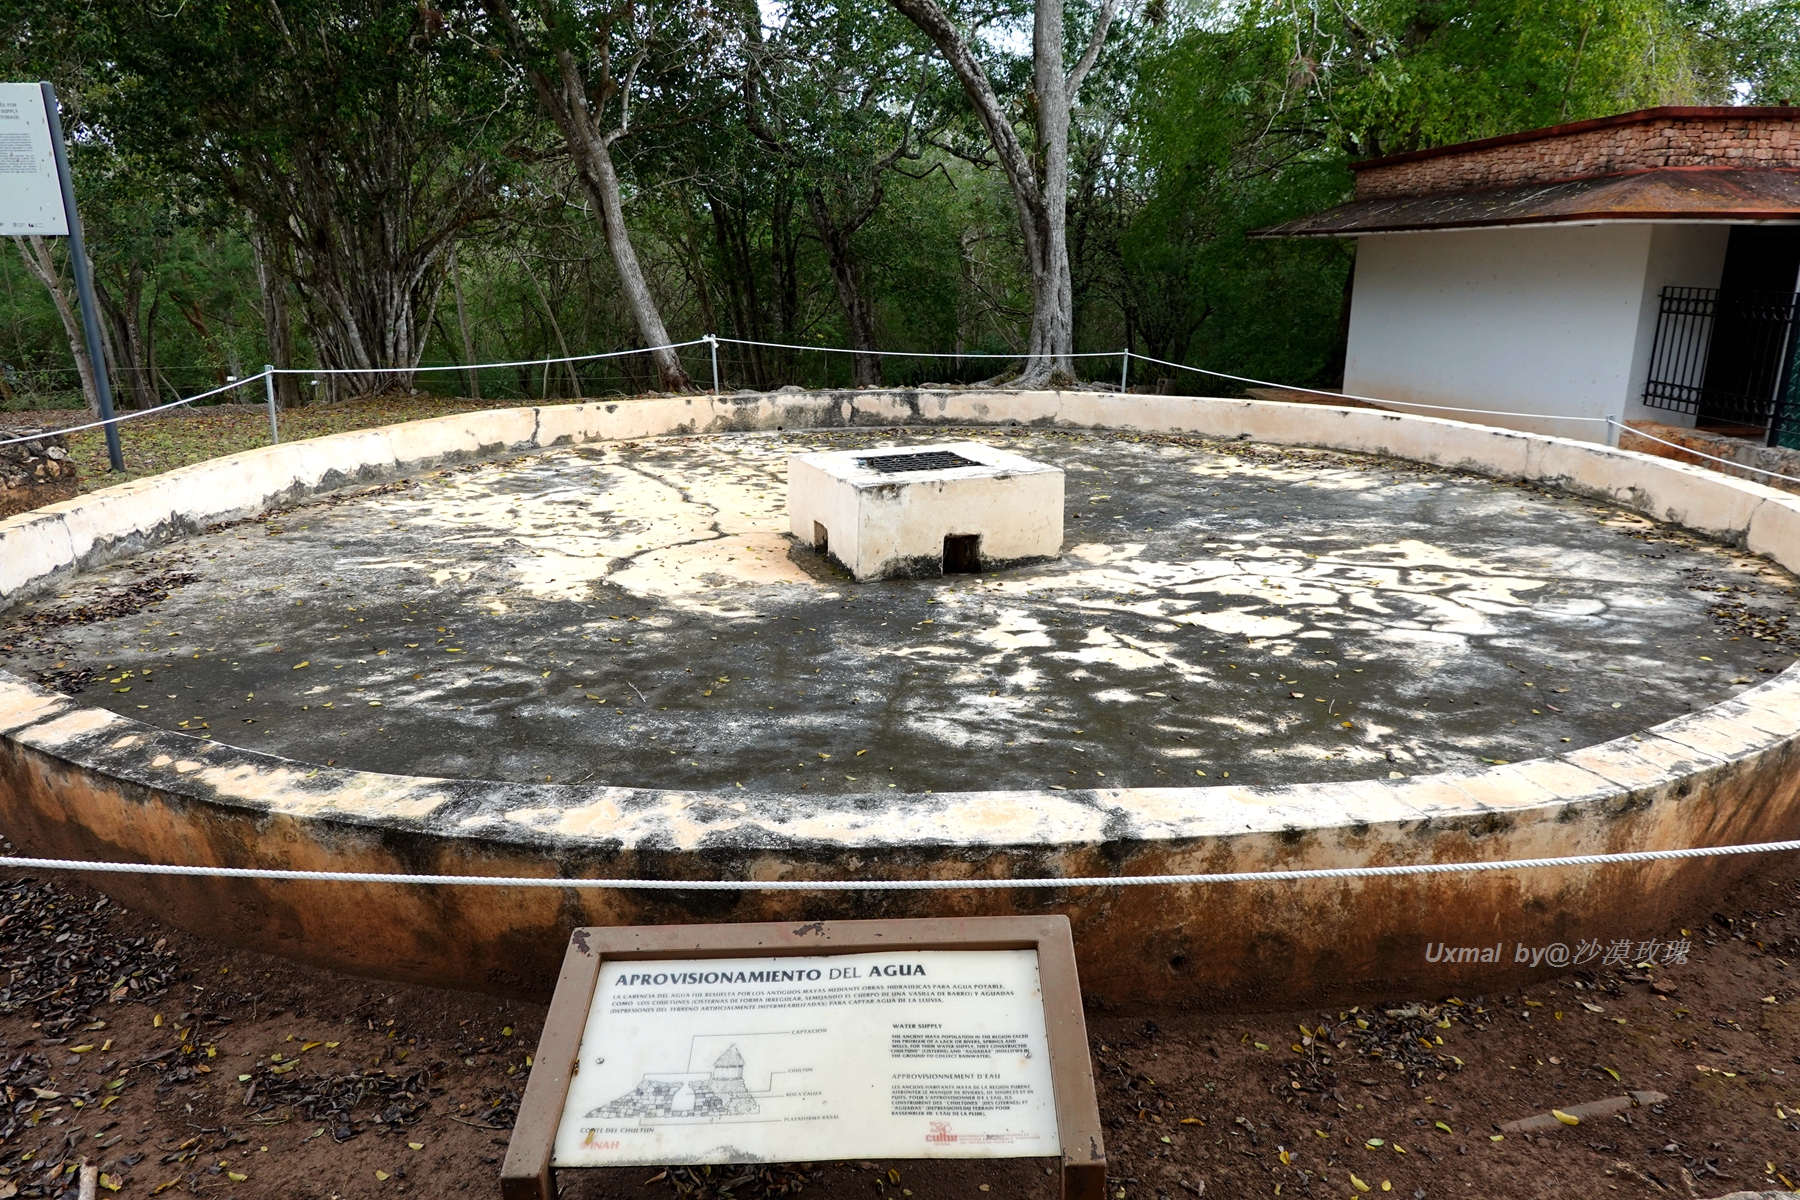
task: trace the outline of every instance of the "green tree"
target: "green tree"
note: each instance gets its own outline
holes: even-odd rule
[[[505,90],[503,72],[466,37],[453,35],[442,13],[425,5],[386,0],[262,0],[190,4],[168,9],[131,0],[94,0],[115,81],[96,110],[96,122],[129,151],[219,190],[250,216],[273,272],[292,281],[319,365],[335,372],[330,390],[340,396],[411,387],[454,241],[494,215],[497,193],[522,138],[520,106]]]
[[[744,116],[752,132],[795,180],[827,260],[852,351],[852,383],[872,387],[881,382],[881,361],[877,353],[876,310],[857,236],[879,210],[887,194],[890,174],[918,168],[934,117],[941,114],[944,83],[915,27],[879,0],[798,0],[784,10],[780,23],[765,40],[757,20],[744,86]]]

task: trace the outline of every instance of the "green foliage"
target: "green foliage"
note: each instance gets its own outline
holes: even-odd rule
[[[1663,0],[1373,0],[1339,12],[1333,31],[1298,33],[1293,82],[1328,103],[1341,142],[1354,153],[1383,155],[1656,105],[1721,102],[1724,81],[1697,74],[1693,32],[1682,22],[1680,10]],[[1284,11],[1268,19],[1292,30],[1292,18]]]
[[[476,359],[513,361],[632,346],[636,335],[585,192],[516,64],[500,53],[477,0],[422,4],[399,0],[88,0],[72,5],[0,0],[0,63],[9,78],[51,77],[63,94],[96,271],[121,338],[134,328],[153,399],[189,393],[267,362],[271,305],[290,302],[299,364],[342,363],[354,332],[377,365],[463,363],[470,352],[446,276],[450,247],[458,247],[468,342]],[[1775,102],[1800,97],[1800,0],[1318,0],[1299,6],[1263,0],[1156,0],[1118,21],[1075,115],[1069,221],[1080,350],[1133,350],[1210,370],[1295,383],[1333,383],[1341,364],[1348,244],[1255,240],[1252,231],[1347,199],[1353,159],[1668,103]],[[606,112],[633,96],[632,132],[615,149],[638,256],[675,339],[718,333],[838,347],[854,340],[834,262],[852,266],[882,349],[1005,354],[1021,349],[1031,314],[1015,209],[962,94],[912,26],[879,0],[795,0],[760,20],[758,6],[546,0],[518,6],[540,49],[576,52],[591,79],[614,78]],[[0,374],[17,405],[63,403],[75,393],[67,340],[46,294],[10,250],[0,257]],[[578,366],[491,369],[479,381],[486,398],[600,394],[654,386],[647,362],[626,357]],[[1027,96],[1030,61],[1018,51],[1022,3],[987,1],[960,7],[1004,95]],[[726,386],[850,382],[847,357],[725,349]],[[892,358],[881,367],[888,383],[983,378],[993,361]],[[1132,371],[1138,385],[1218,392],[1232,383],[1144,365]],[[445,393],[467,390],[464,374],[421,374],[415,386]],[[1069,4],[1070,45],[1092,24],[1092,4]],[[702,382],[711,368],[703,347],[684,360]],[[1095,359],[1094,376],[1116,379],[1117,359]],[[253,234],[268,247],[261,280]]]
[[[1685,0],[1680,9],[1682,19],[1694,35],[1695,53],[1709,78],[1716,79],[1740,102],[1765,105],[1792,105],[1800,102],[1800,0]]]

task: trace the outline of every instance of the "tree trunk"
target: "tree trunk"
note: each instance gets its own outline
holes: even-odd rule
[[[1034,303],[1029,360],[1021,387],[1074,381],[1073,338],[1073,295],[1067,239],[1068,143],[1071,100],[1063,67],[1063,0],[1036,0],[1033,45],[1038,170],[1040,174],[1039,202],[1030,213],[1038,231],[1036,246],[1039,260],[1032,267]]]
[[[825,247],[837,294],[845,313],[852,351],[853,384],[858,387],[878,387],[881,383],[880,356],[876,353],[873,307],[864,289],[860,265],[851,246],[850,231],[834,221],[823,192],[815,187],[808,190],[808,204],[814,224]]]
[[[563,357],[563,366],[572,388],[569,399],[580,399],[581,386],[568,345],[554,311],[544,290],[527,264],[521,260],[519,266],[530,281]],[[544,394],[548,398],[548,379],[550,363],[545,363]]]
[[[112,334],[110,349],[118,379],[114,394],[129,397],[131,407],[139,410],[155,407],[157,400],[157,390],[149,367],[142,313],[143,268],[135,266],[120,275],[120,291],[116,296],[97,274],[94,279],[96,297]]]
[[[791,187],[777,186],[770,208],[770,246],[769,251],[775,336],[772,340],[792,346],[798,343],[799,288],[799,237],[794,220],[794,196]],[[775,363],[778,386],[799,383],[798,351],[791,349],[774,349],[770,352]]]
[[[156,352],[156,322],[163,293],[159,289],[154,295],[144,322],[145,368],[151,384],[151,393],[153,404],[162,404],[162,390],[158,382],[159,374]]]
[[[671,341],[640,265],[623,216],[621,189],[609,148],[629,131],[623,116],[620,125],[603,134],[589,105],[590,90],[572,53],[566,49],[554,50],[555,80],[534,64],[508,0],[482,0],[484,8],[503,32],[515,57],[522,63],[542,105],[556,123],[577,166],[578,176],[600,214],[602,227],[628,305],[658,373],[663,391],[689,391],[695,388],[674,350],[668,348]]]
[[[249,236],[256,268],[270,364],[282,372],[294,369],[293,344],[285,278],[275,272],[270,261],[268,241],[252,222]],[[289,374],[277,374],[273,382],[278,408],[289,409],[298,407],[302,399],[299,377]]]
[[[98,392],[80,318],[70,297],[63,287],[59,273],[44,237],[32,235],[18,239],[19,250],[28,270],[42,282],[49,291],[65,330],[87,407],[91,415],[99,416]]]
[[[577,156],[583,163],[580,174],[602,213],[602,225],[628,304],[658,372],[662,391],[694,391],[694,385],[673,349],[657,305],[645,280],[623,216],[620,187],[610,154],[610,139],[589,128],[581,143],[584,148]],[[565,79],[575,70],[572,58],[565,52],[558,56],[565,63]]]
[[[1033,312],[1027,358],[1014,386],[1026,388],[1073,381],[1073,295],[1067,239],[1068,143],[1071,106],[1086,75],[1097,60],[1116,2],[1104,0],[1082,58],[1064,74],[1063,0],[1036,0],[1033,39],[1036,154],[1028,154],[1018,139],[1009,116],[968,42],[935,0],[889,0],[895,7],[934,42],[962,85],[988,135],[1014,195],[1033,292]]]
[[[458,322],[466,363],[469,368],[465,374],[470,397],[478,402],[481,398],[479,372],[475,368],[475,353],[465,309],[457,249],[454,245],[450,252],[450,269]]]
[[[325,152],[297,154],[290,163],[251,162],[233,179],[268,242],[269,265],[294,283],[327,397],[336,400],[388,392],[410,392],[446,267],[444,260],[466,209],[425,206],[429,196],[418,187],[421,154],[408,113],[372,127],[361,148],[356,173],[347,173]],[[465,194],[482,185],[477,170],[461,186]]]
[[[309,303],[309,330],[320,367],[333,372],[325,376],[325,388],[333,401],[389,392],[410,392],[422,346],[421,310],[428,310],[435,296],[421,297],[418,293],[421,280],[406,273],[375,271],[360,275],[323,267],[298,286]],[[435,291],[441,277],[428,284]]]
[[[756,274],[749,247],[748,218],[743,212],[735,210],[728,199],[716,192],[708,192],[708,204],[713,220],[715,242],[724,268],[726,296],[731,318],[731,334],[752,344],[739,348],[739,354],[748,362],[747,377],[739,380],[763,390],[770,386],[771,373],[769,369],[767,348],[760,343],[767,341]]]

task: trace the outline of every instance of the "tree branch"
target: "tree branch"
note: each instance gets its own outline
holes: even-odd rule
[[[1067,76],[1065,86],[1069,102],[1073,103],[1085,78],[1097,61],[1116,8],[1116,0],[1105,0],[1097,17],[1087,48]]]
[[[937,47],[956,75],[993,144],[1000,164],[1006,172],[1019,200],[1033,210],[1041,209],[1042,197],[1029,155],[1021,144],[989,79],[966,41],[940,6],[933,0],[889,0],[895,9],[914,23]]]

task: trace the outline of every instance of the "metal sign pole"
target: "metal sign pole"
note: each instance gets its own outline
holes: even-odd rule
[[[71,264],[101,419],[106,422],[104,430],[111,469],[122,473],[125,468],[112,400],[109,376],[91,275],[69,167],[57,98],[52,83],[45,81],[40,83],[67,224]]]

